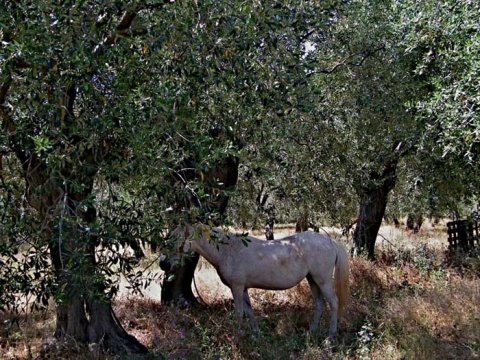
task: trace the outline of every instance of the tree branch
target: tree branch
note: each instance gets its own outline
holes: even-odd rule
[[[122,19],[116,28],[117,32],[120,32],[126,30],[130,28],[133,22],[133,21],[137,15],[137,13],[136,12],[126,11]]]
[[[147,32],[144,30],[138,30],[133,33],[130,31],[132,24],[138,13],[143,10],[155,10],[160,9],[169,4],[175,1],[172,0],[164,0],[158,3],[152,4],[144,4],[140,5],[134,10],[128,10],[124,13],[122,18],[120,22],[117,26],[115,32],[108,36],[106,40],[105,39],[105,44],[112,45],[114,44],[119,36],[141,35]],[[103,21],[99,21],[98,24],[100,25]]]
[[[115,32],[109,35],[104,42],[105,44],[110,45],[114,45],[119,35],[126,33],[131,26],[136,16],[136,12],[126,11],[123,16],[121,21],[120,22],[117,26]]]
[[[360,66],[370,57],[384,49],[385,49],[385,44],[373,50],[358,52],[351,54],[330,69],[324,69],[310,72],[307,76],[308,77],[319,73],[324,74],[331,74],[335,71],[342,66]],[[358,63],[349,62],[349,60],[360,55],[364,55]]]
[[[5,122],[7,126],[7,130],[10,132],[14,131],[13,123],[12,123],[10,118],[7,114],[5,110],[5,103],[8,92],[12,83],[12,78],[9,74],[2,84],[0,88],[0,115],[1,119]]]
[[[26,151],[23,151],[14,140],[15,136],[15,126],[10,115],[9,116],[5,110],[5,105],[6,99],[12,83],[12,79],[11,75],[7,75],[6,79],[5,79],[0,88],[0,118],[5,124],[7,130],[9,134],[13,135],[13,137],[9,137],[9,143],[10,148],[14,151],[22,163],[22,164],[26,162],[30,154]]]
[[[5,102],[6,98],[12,82],[12,79],[10,75],[8,75],[2,84],[0,88],[0,106],[3,106]]]

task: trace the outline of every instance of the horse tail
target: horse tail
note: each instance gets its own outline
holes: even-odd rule
[[[343,314],[345,308],[348,304],[350,295],[349,282],[349,256],[343,244],[335,240],[334,241],[337,257],[335,266],[334,277],[336,292],[338,300],[338,315],[340,318]]]

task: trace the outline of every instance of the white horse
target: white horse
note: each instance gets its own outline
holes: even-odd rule
[[[171,234],[182,241],[184,252],[192,250],[198,253],[215,267],[223,283],[231,289],[233,296],[237,321],[241,324],[245,312],[249,318],[253,330],[257,333],[258,327],[251,307],[248,288],[258,288],[272,290],[284,290],[294,286],[307,277],[315,302],[315,311],[310,324],[310,331],[316,331],[323,310],[325,297],[331,309],[331,315],[329,331],[329,338],[333,338],[337,330],[337,321],[349,299],[349,258],[344,246],[330,237],[311,231],[302,232],[279,240],[265,241],[249,236],[229,234],[218,228],[210,229],[203,225],[192,226],[188,225],[180,225]],[[334,271],[335,280],[331,279]]]

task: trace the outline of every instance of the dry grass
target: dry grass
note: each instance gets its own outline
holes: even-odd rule
[[[39,353],[49,337],[53,334],[55,326],[55,319],[52,305],[46,311],[23,314],[16,314],[16,315],[0,313],[0,359],[28,359],[33,357]]]
[[[213,284],[207,280],[215,281],[212,268],[203,263],[199,270],[204,277],[197,276],[198,288],[207,305],[190,308],[166,307],[153,299],[124,298],[115,302],[115,310],[124,327],[152,350],[147,359],[412,359],[480,359],[480,263],[478,255],[467,257],[446,257],[444,250],[445,234],[434,228],[426,228],[421,234],[411,235],[397,229],[384,227],[381,234],[386,238],[379,241],[378,260],[374,263],[361,258],[352,258],[351,267],[352,301],[341,323],[337,341],[332,348],[323,342],[327,334],[328,310],[323,319],[319,333],[312,335],[307,332],[312,309],[311,295],[306,283],[284,292],[252,290],[252,302],[262,333],[256,338],[246,335],[238,337],[233,316],[233,304],[227,290],[217,283]],[[19,318],[17,323],[13,324],[8,335],[2,334],[0,341],[0,358],[15,359],[36,357],[53,330],[54,320],[52,311]],[[78,350],[73,352],[58,351],[49,358],[97,358],[91,352]]]

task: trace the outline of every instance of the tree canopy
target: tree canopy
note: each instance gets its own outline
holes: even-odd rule
[[[69,335],[81,341],[93,342],[110,332],[110,348],[117,352],[146,350],[117,325],[108,305],[115,293],[114,272],[123,270],[134,284],[143,274],[131,274],[135,260],[117,250],[131,241],[144,241],[170,249],[166,233],[180,215],[213,223],[228,222],[249,227],[274,218],[290,221],[307,212],[315,222],[344,223],[359,215],[355,246],[373,255],[376,233],[385,213],[397,214],[411,210],[441,215],[478,201],[480,122],[478,118],[479,95],[479,5],[474,1],[347,1],[249,1],[245,2],[215,1],[43,1],[3,1],[0,5],[0,172],[0,217],[3,225],[0,231],[0,309],[8,308],[19,294],[33,294],[41,304],[53,295],[58,306],[57,336]],[[114,250],[104,257],[94,254],[100,248]],[[227,220],[221,216],[231,198]]]

